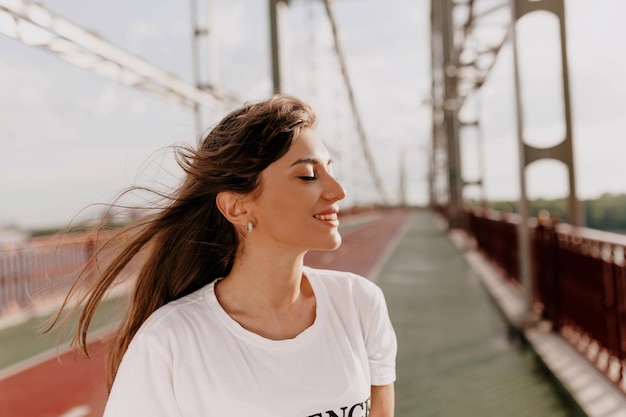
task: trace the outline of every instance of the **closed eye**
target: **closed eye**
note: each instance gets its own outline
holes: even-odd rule
[[[297,178],[299,178],[304,181],[313,181],[317,179],[317,177],[313,176],[300,176]]]

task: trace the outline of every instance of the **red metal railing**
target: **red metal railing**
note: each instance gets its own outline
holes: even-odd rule
[[[64,296],[80,272],[91,258],[99,242],[107,238],[104,232],[96,239],[93,234],[79,233],[60,237],[34,238],[27,242],[10,244],[0,247],[0,315],[15,310],[27,308],[37,301],[57,297]]]
[[[465,223],[469,232],[475,239],[480,249],[491,259],[503,269],[507,278],[517,285],[520,283],[519,275],[518,230],[520,220],[518,215],[511,213],[504,214],[493,210],[485,210],[478,212],[468,211],[465,213],[466,219]]]
[[[544,277],[544,268],[537,268],[535,280],[539,282],[549,282],[552,287],[537,285],[539,292],[538,296],[543,305],[548,307],[547,316],[567,337],[606,371],[615,375],[616,380],[621,381],[623,377],[623,367],[626,356],[626,276],[624,268],[624,248],[626,248],[626,236],[563,224],[544,224],[537,227],[536,235],[542,239],[542,243],[550,245],[542,261],[546,271],[552,271],[553,277]]]
[[[562,334],[615,382],[622,383],[626,358],[626,269],[624,259],[626,248],[626,236],[560,223],[554,224],[546,218],[541,221],[534,219],[528,222],[531,234],[531,264],[534,304],[545,319],[552,322],[554,330]],[[520,224],[519,216],[482,210],[465,212],[468,232],[473,236],[479,249],[496,264],[500,266],[507,277],[515,284],[519,285],[518,229]]]

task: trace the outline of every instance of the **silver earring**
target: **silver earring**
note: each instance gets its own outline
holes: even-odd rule
[[[247,225],[247,231],[250,232],[253,230],[253,222],[250,220],[248,220]]]

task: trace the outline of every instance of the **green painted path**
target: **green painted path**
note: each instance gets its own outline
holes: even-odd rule
[[[380,272],[377,281],[384,291],[399,343],[396,390],[396,417],[554,417],[577,416],[537,365],[532,353],[507,337],[507,324],[462,256],[430,212],[417,212],[404,236]]]
[[[48,334],[43,334],[42,331],[49,323],[56,309],[45,314],[28,316],[22,323],[0,329],[0,377],[5,369],[44,353],[51,358],[64,349],[72,336],[71,330],[75,327],[75,318],[69,322],[64,331],[54,331]],[[125,303],[125,297],[107,298],[96,312],[91,328],[96,331],[105,328],[116,318],[114,311],[119,307],[120,303]]]

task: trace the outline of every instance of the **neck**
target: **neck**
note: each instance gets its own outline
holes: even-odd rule
[[[304,253],[297,255],[288,255],[276,256],[262,253],[255,255],[244,252],[236,257],[231,271],[221,284],[228,293],[228,297],[252,308],[279,309],[290,307],[298,301],[302,291],[303,263]]]

